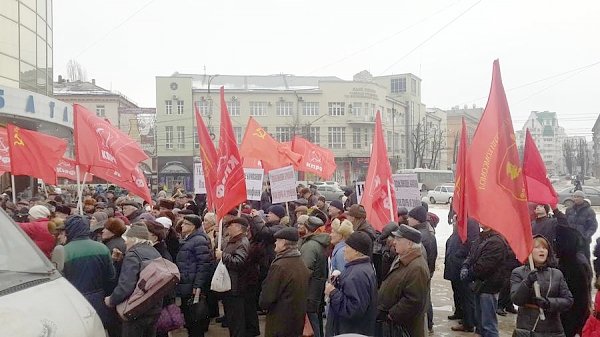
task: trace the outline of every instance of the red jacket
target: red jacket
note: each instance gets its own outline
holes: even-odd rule
[[[53,235],[48,231],[48,224],[49,220],[45,218],[41,218],[32,222],[24,223],[18,223],[25,232],[35,243],[45,255],[49,258],[51,257],[51,254],[55,246],[55,239]]]

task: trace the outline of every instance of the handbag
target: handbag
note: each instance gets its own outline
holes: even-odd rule
[[[179,307],[174,304],[170,304],[162,309],[156,325],[157,332],[162,333],[167,333],[170,331],[178,329],[184,326],[185,322],[183,315]]]
[[[210,289],[216,292],[225,292],[231,290],[231,280],[227,269],[221,259],[218,264],[216,268],[215,272],[211,281],[211,287]]]
[[[209,310],[206,296],[204,294],[200,294],[200,291],[197,291],[195,297],[188,299],[188,304],[192,318],[196,321],[204,321],[209,319]]]

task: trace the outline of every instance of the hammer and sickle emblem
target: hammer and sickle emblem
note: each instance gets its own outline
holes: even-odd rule
[[[18,132],[19,132],[19,128],[15,128],[15,133],[13,137],[14,139],[14,145],[25,146],[25,144],[21,138]]]
[[[264,140],[267,134],[264,129],[260,128],[257,128],[255,133],[252,134]]]
[[[518,166],[511,164],[513,163],[508,162],[506,166],[506,171],[507,175],[512,179],[510,180],[514,180],[520,176],[521,172],[521,168],[517,167]]]

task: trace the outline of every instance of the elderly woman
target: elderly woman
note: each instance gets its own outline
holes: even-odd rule
[[[346,245],[346,239],[354,232],[352,223],[350,221],[346,220],[341,221],[336,218],[331,223],[332,230],[330,234],[331,240],[331,244],[334,245],[333,251],[329,263],[330,271],[329,275],[332,275],[332,271],[338,270],[339,272],[343,272],[345,268],[346,262],[344,258],[344,252]]]
[[[535,269],[531,270],[528,264],[514,269],[511,276],[511,296],[514,303],[519,306],[515,335],[523,334],[528,336],[533,331],[536,336],[566,336],[561,322],[560,313],[569,310],[573,303],[573,297],[562,273],[559,269],[553,268],[553,253],[550,243],[542,236],[536,235],[534,239],[534,248],[532,254]],[[536,297],[533,284],[537,281],[540,286],[540,297]],[[544,310],[545,320],[540,320],[540,309]]]

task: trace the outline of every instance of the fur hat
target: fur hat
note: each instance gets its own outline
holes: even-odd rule
[[[295,208],[294,213],[308,214],[308,207],[304,206],[299,206]]]
[[[365,219],[366,217],[366,212],[363,206],[358,204],[353,204],[348,210],[348,215],[358,219]]]
[[[172,211],[175,206],[175,202],[173,200],[165,199],[161,199],[159,202],[158,206]]]
[[[339,234],[344,238],[347,238],[354,232],[352,223],[349,220],[345,219],[342,221],[336,217],[332,222],[331,224],[332,230],[333,231]]]
[[[123,235],[126,232],[127,228],[122,220],[117,218],[112,217],[105,221],[104,228],[106,229],[118,237]]]

